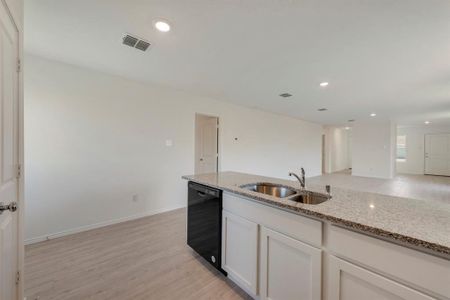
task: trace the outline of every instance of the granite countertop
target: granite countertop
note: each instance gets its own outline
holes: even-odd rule
[[[298,182],[234,172],[222,172],[217,173],[183,176],[185,179],[233,193],[245,196],[253,200],[296,213],[328,221],[337,225],[374,236],[445,258],[450,260],[450,205],[441,202],[404,198],[372,193],[332,187],[332,199],[317,205],[312,205],[294,202],[285,198],[278,198],[240,188],[240,186],[251,183],[268,182],[298,188]],[[324,193],[324,186],[307,185],[307,189]]]

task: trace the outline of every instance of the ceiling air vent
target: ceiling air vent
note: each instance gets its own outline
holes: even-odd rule
[[[280,97],[287,98],[292,96],[292,94],[288,93],[283,93],[279,95]]]
[[[146,51],[150,45],[151,44],[143,40],[139,40],[135,46],[135,48],[143,51]]]
[[[129,35],[131,34],[126,34],[123,38],[123,44],[137,49],[142,51],[146,51],[149,48],[150,44],[150,43],[142,39],[135,36]]]

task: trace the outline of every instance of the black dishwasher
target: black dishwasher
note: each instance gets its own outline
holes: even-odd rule
[[[226,276],[226,272],[221,269],[221,237],[222,215],[222,191],[217,189],[212,188],[193,182],[188,182],[188,198],[187,221],[187,242],[190,247]]]

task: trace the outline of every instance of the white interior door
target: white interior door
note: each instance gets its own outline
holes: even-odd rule
[[[17,299],[18,295],[18,291],[16,279],[19,263],[19,245],[18,214],[15,210],[15,206],[18,201],[18,169],[19,155],[18,136],[19,132],[18,81],[18,71],[17,67],[18,57],[18,31],[5,6],[4,1],[0,1],[0,115],[0,129],[1,133],[0,156],[0,249],[0,300],[6,300]]]
[[[218,154],[218,118],[214,117],[201,115],[196,115],[196,155],[195,172],[196,174],[217,172]]]
[[[425,136],[425,174],[450,176],[450,134],[429,134]]]

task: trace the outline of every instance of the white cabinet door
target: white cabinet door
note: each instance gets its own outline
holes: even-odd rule
[[[321,300],[321,250],[306,244],[270,229],[262,227],[261,232],[261,290],[260,288],[261,299],[282,300]]]
[[[403,285],[360,267],[330,255],[329,263],[329,286],[330,300],[358,300],[362,299],[367,300],[430,300],[435,299]]]
[[[222,268],[227,272],[229,277],[245,290],[254,296],[258,294],[257,284],[258,262],[258,224],[223,210],[222,239]]]

